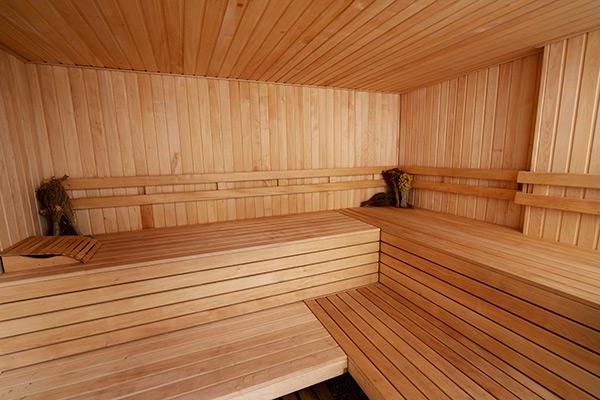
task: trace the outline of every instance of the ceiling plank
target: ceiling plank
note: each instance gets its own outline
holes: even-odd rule
[[[304,85],[327,86],[399,93],[479,68],[537,52],[539,44],[600,27],[600,2],[594,0],[231,0],[1,0],[0,5],[0,47],[35,63],[48,63],[265,81]]]

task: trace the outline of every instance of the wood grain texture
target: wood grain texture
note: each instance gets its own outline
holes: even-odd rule
[[[577,187],[595,189],[600,189],[600,175],[588,174],[562,173],[544,173],[524,171],[520,171],[518,175],[518,182],[528,184],[538,184],[558,186]]]
[[[399,164],[408,166],[460,168],[527,169],[529,164],[529,153],[535,111],[539,62],[539,55],[536,54],[507,63],[479,70],[435,85],[422,88],[401,96],[401,120],[399,150]],[[414,206],[514,227],[521,227],[522,209],[509,200],[477,198],[472,196],[416,189],[411,200]],[[516,183],[471,178],[439,177],[432,173],[432,177],[415,178],[437,182],[509,189],[516,189]]]
[[[379,334],[416,368],[392,362],[419,389],[423,374],[452,398],[445,388],[452,390],[444,376],[434,375],[430,363],[439,370],[453,371],[444,359],[460,369],[470,364],[475,368],[465,372],[471,381],[458,385],[463,390],[473,389],[473,381],[484,388],[492,398],[595,398],[599,396],[600,336],[597,330],[600,312],[600,298],[597,291],[600,286],[599,262],[596,252],[527,237],[517,230],[436,212],[390,208],[361,208],[341,211],[381,228],[380,282],[388,288],[388,296],[380,296],[379,307],[367,307],[355,297],[356,290],[350,291],[349,297],[341,294],[317,301],[368,358],[405,397],[410,398],[410,386],[404,384],[392,368],[385,371],[385,359],[377,358],[380,351],[386,358],[399,357],[385,342],[377,344]],[[411,353],[412,349],[419,351],[420,343],[436,332],[432,325],[452,333],[452,338],[437,336],[446,348],[456,352],[468,362],[457,363],[455,357],[447,358],[448,353],[436,351],[443,358],[425,357],[425,363]],[[409,336],[403,339],[407,345],[389,340],[417,326],[427,332],[415,338]],[[370,313],[387,325],[394,331],[387,334],[368,320]],[[345,323],[346,318],[377,348],[371,347]],[[403,315],[400,325],[391,326],[386,322]],[[359,362],[346,348],[345,343],[340,341],[341,347],[348,352],[349,361]],[[407,314],[407,307],[421,314],[424,318]],[[421,391],[428,398],[441,398],[438,394]],[[486,394],[471,392],[473,398],[485,398]],[[373,368],[369,363],[362,363],[363,372]],[[384,314],[373,313],[385,303]],[[373,329],[361,326],[360,318],[366,321]],[[364,305],[365,312],[350,297]],[[485,369],[495,365],[496,372]],[[334,305],[326,309],[327,301]],[[337,339],[336,331],[329,331]],[[502,387],[512,393],[502,392]],[[493,376],[494,382],[486,381]]]
[[[34,124],[33,111],[34,106],[30,92],[26,69],[23,62],[1,50],[0,52],[0,250],[7,248],[11,245],[29,236],[41,233],[41,223],[38,215],[37,206],[34,193],[34,189],[42,178],[42,161],[39,156],[39,149],[44,145],[38,141]]]
[[[454,399],[463,398],[492,399],[547,398],[557,399],[551,393],[542,389],[541,396],[526,386],[537,386],[532,380],[514,370],[495,356],[478,348],[476,339],[456,329],[446,322],[448,317],[442,308],[437,309],[436,319],[426,311],[432,311],[429,300],[425,298],[418,300],[417,296],[396,287],[386,287],[380,283],[306,302],[310,308],[348,355],[349,366],[354,365],[349,371],[371,399]]]
[[[577,181],[580,175],[598,176],[600,172],[600,31],[594,31],[548,45],[544,48],[544,55],[538,112],[532,158],[531,171],[535,173],[549,173],[574,174],[573,181]],[[528,207],[525,215],[524,232],[528,235],[590,249],[600,250],[600,216],[581,213],[533,207]],[[570,197],[595,201],[600,197],[600,189],[532,184],[527,188],[527,192],[543,196]]]
[[[422,0],[414,1],[392,0],[251,0],[183,0],[179,1],[157,0],[44,0],[5,0],[0,5],[0,41],[2,46],[31,61],[218,77],[399,92],[403,92],[480,68],[537,52],[538,44],[600,26],[600,3],[587,0],[521,0],[508,2],[492,0]]]
[[[399,116],[399,96],[354,91],[186,77],[173,75],[124,72],[83,68],[34,65],[25,66],[33,100],[34,130],[42,147],[40,157],[44,176],[67,174],[75,178],[204,174],[255,171],[274,171],[390,165],[396,165]],[[254,197],[125,207],[114,207],[77,212],[77,224],[83,233],[117,232],[152,227],[173,226],[356,206],[378,189],[372,188],[314,193],[293,193],[270,196],[260,189],[277,185],[276,179],[248,182],[226,182],[219,185],[219,190],[247,189],[256,192]],[[218,189],[215,184],[173,182],[173,185],[108,189],[74,190],[73,197],[140,195],[170,196],[175,192]],[[372,177],[367,176],[295,179],[280,179],[282,185],[340,183]]]
[[[0,377],[2,397],[6,399],[78,399],[93,398],[97,399],[134,398],[143,399],[200,398],[204,399],[231,398],[258,399],[273,398],[342,374],[347,365],[346,356],[308,308],[303,303],[295,303],[171,333],[39,365],[4,374]]]
[[[99,235],[97,239],[102,245],[88,264],[44,268],[33,270],[0,274],[0,371],[5,371],[167,333],[371,283],[376,282],[378,270],[379,229],[333,211],[262,218],[257,219]]]
[[[382,229],[382,242],[389,235],[395,236],[395,244],[402,242],[406,251],[412,252],[424,247],[430,249],[431,261],[450,266],[454,257],[474,265],[483,280],[502,281],[500,277],[526,283],[530,290],[521,293],[522,288],[517,285],[513,289],[507,286],[504,290],[519,290],[514,294],[528,299],[531,303],[541,305],[558,313],[594,328],[600,327],[600,321],[595,320],[596,310],[600,308],[600,276],[598,272],[599,261],[594,251],[553,244],[525,236],[518,230],[465,218],[424,210],[409,210],[393,208],[357,208],[340,211]],[[411,248],[405,247],[414,242]]]
[[[515,203],[543,209],[549,209],[567,211],[572,213],[576,213],[596,216],[600,216],[600,200],[588,199],[583,199],[579,197],[553,196],[540,195],[527,193],[517,192],[515,196]]]

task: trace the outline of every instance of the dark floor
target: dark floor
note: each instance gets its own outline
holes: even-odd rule
[[[289,394],[277,400],[368,400],[368,398],[357,384],[348,373],[342,375],[294,393]]]

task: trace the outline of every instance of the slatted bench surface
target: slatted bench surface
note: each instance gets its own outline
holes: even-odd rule
[[[456,257],[475,262],[485,268],[526,282],[596,308],[600,309],[600,259],[597,252],[574,248],[570,246],[554,244],[528,237],[513,229],[460,217],[418,209],[370,208],[345,209],[343,213],[382,228],[382,242],[386,242],[386,237],[395,236],[441,250]]]
[[[294,302],[376,282],[378,278],[379,229],[336,212],[322,212],[197,226],[154,230],[99,236],[102,245],[90,267],[61,268],[43,273],[17,274],[8,273],[0,277],[0,372],[103,348]]]
[[[537,399],[556,397],[535,382],[448,325],[398,293],[381,284],[375,284],[314,300],[308,300],[307,304],[348,355],[348,370],[371,400],[412,399]]]
[[[276,248],[280,243],[310,241],[319,238],[358,234],[375,229],[353,218],[348,217],[334,211],[326,211],[291,215],[176,227],[147,229],[146,230],[96,235],[95,239],[102,244],[90,262],[83,266],[55,267],[42,271],[0,274],[0,283],[33,278],[63,273],[87,271],[100,268],[141,265],[158,261],[178,260],[202,256],[210,253],[217,254],[233,254],[238,251],[253,248],[263,249]]]
[[[0,375],[0,398],[7,399],[161,399],[221,399],[230,398],[259,399],[274,398],[342,374],[347,366],[345,354],[319,322],[303,303],[299,302],[129,343],[15,370]]]
[[[381,227],[380,283],[445,323],[504,363],[503,371],[520,381],[526,378],[538,386],[527,386],[542,398],[560,397],[565,398],[591,399],[600,397],[600,310],[598,306],[600,265],[599,258],[595,253],[527,238],[510,229],[462,218],[421,210],[377,209],[352,209],[343,212]]]

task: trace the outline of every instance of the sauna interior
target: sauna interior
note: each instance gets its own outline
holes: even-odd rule
[[[600,2],[596,0],[0,0],[0,399],[342,399],[325,389],[330,379],[350,376],[369,399],[600,399]]]

